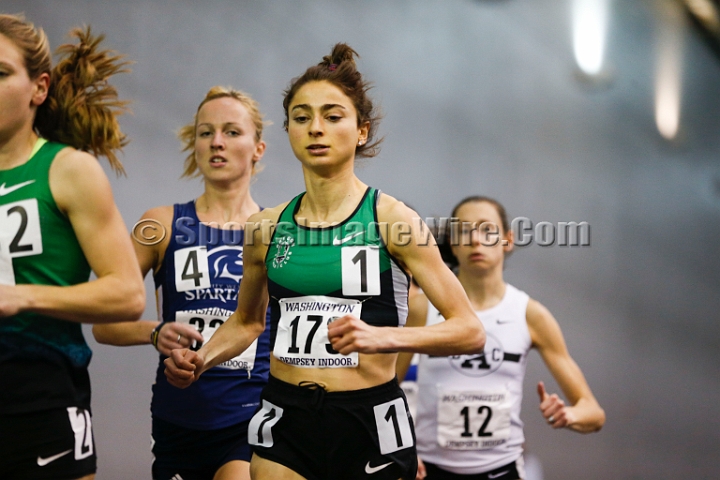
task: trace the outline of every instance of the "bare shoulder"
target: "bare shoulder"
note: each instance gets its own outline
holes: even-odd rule
[[[167,248],[171,241],[170,234],[173,230],[174,207],[167,205],[163,206],[154,207],[146,211],[131,229],[131,237],[133,240],[133,244],[144,274],[151,268],[158,269],[161,264]]]
[[[50,168],[50,175],[51,183],[54,179],[63,180],[72,180],[77,183],[81,183],[84,181],[94,180],[99,176],[107,180],[107,178],[97,158],[86,152],[68,146],[58,152]]]
[[[553,316],[547,308],[537,300],[530,298],[526,310],[526,317],[529,327],[541,327],[549,321],[555,321]]]
[[[141,216],[141,220],[154,220],[168,227],[172,221],[174,214],[174,207],[171,205],[165,205],[163,206],[153,207],[148,210]]]
[[[289,201],[275,207],[265,209],[250,216],[245,225],[245,255],[248,260],[255,258],[259,261],[266,255],[275,227],[282,212],[289,203]]]
[[[274,207],[264,209],[252,215],[248,219],[248,223],[256,223],[264,221],[269,221],[275,223],[279,218],[282,212],[287,206],[290,202],[288,201]]]
[[[59,208],[66,213],[70,209],[86,204],[90,205],[102,202],[108,207],[113,204],[111,187],[108,178],[98,160],[88,153],[67,146],[57,154],[49,170],[49,185],[54,198]]]
[[[545,306],[535,299],[529,298],[528,305],[526,311],[526,318],[533,345],[541,349],[553,345],[558,345],[564,342],[559,324],[552,314]]]
[[[413,210],[407,206],[401,201],[387,194],[381,193],[379,199],[377,208],[378,216],[378,220],[381,222],[395,223],[396,222],[406,222],[411,223],[414,218],[419,218],[418,214]]]

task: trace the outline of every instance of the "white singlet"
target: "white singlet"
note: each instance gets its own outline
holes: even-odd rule
[[[524,438],[520,415],[523,382],[531,340],[526,318],[526,311],[529,298],[527,294],[506,283],[506,292],[500,303],[489,309],[476,312],[486,331],[487,339],[483,354],[442,357],[421,355],[418,367],[418,399],[416,423],[417,448],[420,458],[450,472],[463,475],[483,473],[513,462],[521,457]],[[445,320],[432,305],[428,303],[427,326],[439,323]]]

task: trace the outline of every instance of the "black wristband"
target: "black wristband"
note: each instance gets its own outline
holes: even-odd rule
[[[160,331],[164,325],[165,326],[168,322],[163,321],[158,324],[152,331],[150,335],[150,340],[152,345],[157,349],[157,345],[160,332]]]

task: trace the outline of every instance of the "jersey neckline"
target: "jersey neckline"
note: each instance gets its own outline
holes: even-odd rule
[[[326,227],[311,227],[299,224],[296,220],[295,217],[300,207],[302,199],[307,192],[303,192],[298,196],[291,215],[291,220],[295,226],[296,226],[300,229],[311,231],[317,231],[330,230],[336,228],[341,227],[350,221],[359,212],[372,189],[372,187],[368,186],[362,196],[355,208],[349,216],[336,224]]]

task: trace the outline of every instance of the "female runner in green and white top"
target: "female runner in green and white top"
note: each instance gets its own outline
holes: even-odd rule
[[[354,156],[374,156],[378,143],[373,139],[379,122],[366,92],[368,87],[356,69],[353,49],[339,43],[323,61],[292,81],[285,97],[286,126],[293,151],[302,166],[307,191],[286,204],[255,214],[245,232],[244,273],[236,312],[199,351],[175,350],[166,362],[168,381],[182,388],[190,384],[204,371],[244,350],[263,331],[268,300],[272,311],[271,379],[262,396],[262,406],[249,425],[249,441],[255,448],[250,470],[254,479],[333,478],[414,478],[416,467],[414,437],[405,399],[395,379],[396,352],[403,351],[443,355],[479,352],[486,338],[458,281],[443,263],[436,245],[423,245],[426,235],[416,214],[402,203],[363,184],[354,174]],[[406,320],[409,272],[448,321],[436,326],[413,330],[400,328]]]

